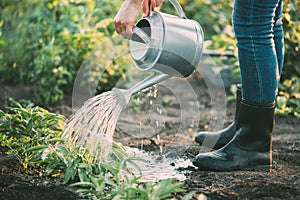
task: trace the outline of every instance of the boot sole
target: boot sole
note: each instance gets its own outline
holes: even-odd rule
[[[211,171],[224,171],[222,172],[229,171],[248,171],[267,172],[271,172],[272,168],[272,164],[271,164],[270,160],[262,159],[263,160],[258,160],[250,162],[248,162],[242,165],[229,165],[232,163],[228,162],[229,164],[225,167],[206,166],[200,166],[202,165],[194,161],[193,163],[197,168],[198,166],[198,170]]]

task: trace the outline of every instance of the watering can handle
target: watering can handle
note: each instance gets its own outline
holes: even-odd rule
[[[181,6],[177,0],[166,0],[170,2],[175,9],[178,14],[180,18],[186,19],[186,16]],[[153,14],[152,13],[152,6],[149,0],[149,15]]]
[[[147,44],[151,44],[152,39],[140,28],[136,26],[134,26],[132,30],[134,34],[135,34],[141,38],[142,42],[146,43]],[[178,14],[180,18],[186,19],[186,16],[181,6],[177,0],[168,0],[173,6]],[[149,4],[150,14],[150,16],[152,11],[152,7],[149,0]]]
[[[176,0],[168,0],[173,6],[177,12],[180,18],[186,19],[186,17],[185,13],[182,8],[178,1]]]

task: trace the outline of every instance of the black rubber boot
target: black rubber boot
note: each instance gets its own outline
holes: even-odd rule
[[[236,131],[238,127],[237,123],[237,119],[239,112],[240,105],[242,94],[242,89],[240,84],[237,85],[236,102],[236,107],[235,118],[233,122],[227,127],[226,128],[216,132],[201,132],[195,137],[195,141],[201,145],[205,145],[204,140],[211,141],[217,141],[213,148],[214,149],[218,149],[224,146],[225,145],[233,138]]]
[[[194,165],[203,170],[226,171],[236,170],[261,165],[268,165],[269,168],[272,162],[271,141],[272,131],[273,133],[275,103],[269,104],[254,104],[241,100],[240,112],[238,118],[239,127],[235,134],[234,138],[230,142],[220,149],[211,152],[198,154],[193,161]]]

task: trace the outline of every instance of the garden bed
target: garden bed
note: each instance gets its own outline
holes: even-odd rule
[[[186,192],[195,191],[194,199],[204,194],[209,199],[300,199],[300,193],[299,189],[300,179],[300,156],[299,152],[300,140],[300,133],[299,119],[289,116],[276,116],[276,121],[275,130],[273,136],[273,165],[271,171],[258,171],[254,169],[248,169],[244,171],[224,172],[200,171],[195,167],[190,164],[184,167],[180,167],[179,174],[184,174],[185,178],[183,186]],[[165,107],[167,114],[164,121],[164,129],[159,131],[159,133],[146,137],[133,136],[130,130],[135,130],[135,126],[123,120],[122,115],[115,134],[115,140],[127,146],[143,150],[159,157],[156,161],[158,166],[163,163],[175,169],[179,168],[176,162],[179,158],[185,160],[191,159],[199,152],[200,148],[193,139],[198,130],[211,130],[210,124],[211,118],[210,113],[211,103],[208,91],[203,80],[194,82],[190,82],[197,88],[197,96],[201,104],[200,120],[195,120],[193,124],[185,123],[181,120],[178,121],[178,116],[181,111],[175,100],[170,97]],[[6,149],[2,148],[0,156],[0,199],[81,199],[82,197],[69,187],[62,185],[59,178],[50,178],[41,173],[38,169],[29,169],[25,172],[15,157],[7,156],[5,153]],[[228,125],[234,117],[234,111],[235,103],[231,100],[227,105],[225,122],[224,126]],[[139,116],[141,120],[147,121],[147,115],[143,114],[144,110],[142,109]],[[180,200],[184,193],[183,193],[177,193],[172,196]],[[168,172],[161,169],[157,168],[162,177]],[[179,132],[179,124],[184,124],[183,131]],[[182,87],[178,84],[177,88]],[[65,115],[71,114],[66,112]]]

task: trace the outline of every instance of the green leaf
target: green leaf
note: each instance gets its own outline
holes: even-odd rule
[[[69,151],[65,146],[61,145],[60,145],[57,147],[60,152],[65,155],[69,153]]]
[[[82,169],[79,168],[78,170],[78,174],[80,181],[84,181],[82,182],[86,181],[89,181],[88,175],[86,174],[88,174],[86,170]]]
[[[77,192],[79,193],[83,193],[92,194],[96,196],[98,195],[98,192],[94,190],[86,189],[78,189]]]
[[[147,196],[148,193],[149,192],[143,189],[130,187],[126,189],[128,190],[128,192],[132,191],[139,194],[141,197],[147,197],[148,195]]]
[[[64,179],[63,184],[65,184],[69,182],[69,181],[74,179],[76,174],[76,172],[73,168],[69,167],[67,167],[65,172],[64,175]]]
[[[181,200],[188,200],[192,199],[194,194],[196,193],[194,192],[195,191],[191,192],[185,195]],[[204,200],[203,198],[202,200]]]
[[[142,174],[142,171],[138,164],[137,165],[135,161],[141,161],[145,163],[146,163],[148,162],[144,159],[136,157],[130,157],[126,159],[125,158],[125,162],[131,165],[137,170],[139,171],[139,174]]]
[[[49,142],[65,142],[65,139],[56,137],[57,138],[52,138],[47,141]]]
[[[170,178],[172,179],[166,179],[159,182],[154,185],[153,189],[153,193],[155,196],[156,197],[161,198],[161,199],[169,197],[171,193],[177,191],[177,192],[181,191],[185,191],[179,187],[181,187],[183,183],[181,182],[173,184],[172,182],[176,180],[175,178]]]
[[[39,146],[34,146],[29,148],[24,151],[24,153],[29,152],[42,150],[49,147],[47,146],[49,145],[37,145]]]
[[[103,163],[100,165],[109,171],[114,175],[112,176],[118,176],[120,170],[112,166],[108,163]]]
[[[77,183],[73,183],[68,186],[73,187],[79,187],[77,186],[85,187],[89,187],[94,188],[94,184],[90,182],[75,182]]]
[[[278,96],[277,99],[277,106],[282,109],[283,108],[285,108],[287,103],[287,98],[284,96]]]

